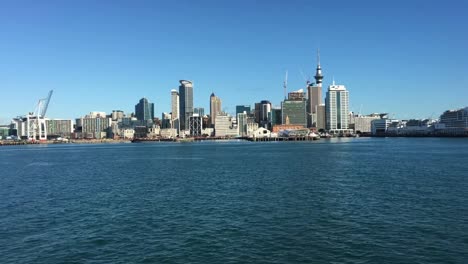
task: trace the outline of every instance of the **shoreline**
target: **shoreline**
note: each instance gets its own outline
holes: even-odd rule
[[[49,140],[45,141],[24,141],[0,140],[0,146],[40,145],[59,144],[111,144],[134,143],[156,143],[163,142],[184,143],[208,141],[235,141],[258,142],[266,142],[313,141],[324,139],[343,138],[468,138],[468,135],[371,135],[366,135],[358,137],[340,137],[318,138],[296,137],[258,138],[249,138],[245,137],[235,138],[217,138],[213,137],[209,138],[186,138],[164,139],[135,139],[131,140],[113,139],[74,139],[67,142]]]

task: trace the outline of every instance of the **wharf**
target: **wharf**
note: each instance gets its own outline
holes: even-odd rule
[[[12,141],[8,140],[6,141],[0,141],[0,146],[8,146],[23,145],[40,144],[40,142],[36,141]]]
[[[250,137],[242,138],[249,141],[257,142],[261,142],[280,141],[313,141],[321,139],[318,137],[310,137],[304,136],[302,137],[262,137],[264,138],[257,137],[248,138]]]

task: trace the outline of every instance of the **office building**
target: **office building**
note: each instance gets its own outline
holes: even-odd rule
[[[179,113],[180,109],[179,100],[179,94],[176,89],[172,89],[171,92],[171,126],[174,130],[175,128],[178,134],[180,123],[180,118]]]
[[[307,126],[307,101],[305,97],[305,94],[301,88],[300,90],[293,92],[288,93],[288,99],[286,99],[281,103],[282,115],[282,124],[291,125],[296,125]]]
[[[179,109],[180,125],[180,129],[183,130],[188,130],[189,128],[188,123],[189,125],[189,117],[193,115],[193,84],[191,81],[185,80],[180,80],[179,93]]]
[[[267,100],[263,100],[259,103],[255,103],[255,120],[259,125],[260,127],[264,127],[268,128],[271,124],[271,115],[272,103]]]
[[[273,107],[271,111],[271,117],[272,115],[271,122],[271,126],[274,127],[276,125],[281,125],[282,123],[282,111],[281,107]]]
[[[336,85],[333,80],[333,84],[329,86],[326,97],[326,126],[330,133],[336,133],[340,134],[345,133],[351,133],[348,126],[349,116],[349,94],[344,85]]]
[[[221,100],[218,96],[217,98],[213,92],[210,97],[210,122],[212,127],[216,126],[215,125],[216,120],[216,116],[221,113],[222,106],[221,104]]]
[[[166,129],[171,128],[172,124],[171,126],[172,117],[170,113],[163,112],[162,114],[161,123],[161,127],[162,129]]]
[[[315,115],[316,116],[315,127],[317,131],[322,131],[326,130],[326,108],[325,104],[319,104],[317,107],[317,111]]]
[[[121,110],[112,110],[112,114],[111,115],[112,121],[119,121],[123,118],[125,117],[124,112]]]
[[[110,131],[112,120],[113,119],[105,117],[97,116],[93,117],[93,115],[89,115],[81,119],[82,125],[82,137],[92,139],[92,138],[99,139],[106,138],[108,133],[110,132]]]
[[[236,108],[236,115],[240,113],[242,113],[246,112],[248,114],[252,113],[251,112],[251,106],[249,105],[237,105]]]
[[[388,133],[389,129],[389,128],[393,127],[397,127],[400,123],[400,121],[395,119],[390,119],[387,114],[380,114],[380,118],[372,120],[371,123],[371,132],[373,135],[384,134]]]
[[[189,117],[189,126],[190,136],[194,137],[198,137],[202,135],[203,126],[202,125],[202,116],[200,116],[197,114],[193,114],[193,115]]]
[[[201,107],[197,107],[195,108],[194,109],[194,115],[196,114],[200,116],[201,117],[203,117],[205,115],[204,110],[205,109]]]
[[[239,113],[238,112],[237,117],[238,135],[242,137],[243,137],[247,136],[248,130],[247,119],[248,121],[248,114],[244,111],[243,113]]]
[[[444,112],[440,117],[440,124],[444,124],[445,128],[447,128],[468,129],[468,107],[466,107],[461,109],[455,110],[449,110]]]
[[[47,133],[48,137],[65,137],[69,138],[73,132],[73,127],[72,120],[68,120],[50,119],[46,119],[46,123]]]
[[[218,137],[233,137],[238,135],[238,128],[233,125],[233,121],[232,117],[225,114],[220,114],[216,116],[215,125],[215,136]]]
[[[380,119],[380,115],[376,114],[367,115],[363,116],[364,115],[358,115],[350,114],[349,124],[349,128],[354,130],[354,132],[359,134],[363,133],[364,134],[368,134],[372,132],[372,125],[371,125],[373,120]]]
[[[135,104],[135,114],[137,119],[140,120],[151,120],[151,122],[154,118],[154,104],[149,102],[146,98],[142,98],[136,106]]]

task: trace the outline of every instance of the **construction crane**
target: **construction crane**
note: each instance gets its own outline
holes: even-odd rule
[[[287,82],[288,76],[288,72],[286,69],[284,84],[283,82],[284,94],[284,99],[287,99]]]
[[[47,129],[45,119],[45,115],[47,111],[50,100],[54,90],[50,90],[48,96],[39,100],[36,106],[35,111],[27,115],[27,123],[28,133],[27,131],[28,140],[37,140],[35,139],[43,140],[47,140]]]
[[[307,78],[302,70],[301,68],[300,71],[300,72],[303,78],[306,83],[306,87],[307,87],[311,84],[310,80],[311,78],[308,74]]]

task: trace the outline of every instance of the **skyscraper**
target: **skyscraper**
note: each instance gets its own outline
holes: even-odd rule
[[[322,81],[323,77],[320,62],[320,55],[318,50],[317,52],[317,64],[316,73],[314,77],[316,82],[314,85],[310,85],[307,87],[308,91],[308,107],[307,111],[309,115],[309,122],[308,122],[310,127],[317,127],[318,117],[318,108],[322,103]]]
[[[263,100],[259,103],[255,103],[255,121],[262,127],[267,127],[271,125],[271,113],[272,105],[270,101],[266,100]]]
[[[240,113],[242,113],[247,112],[245,113],[250,114],[251,110],[251,106],[249,105],[237,105],[236,108],[236,115]]]
[[[221,100],[218,96],[217,98],[213,92],[210,97],[210,122],[213,127],[214,127],[216,119],[216,117],[220,112],[221,114]]]
[[[195,107],[194,110],[194,114],[198,114],[201,118],[202,117],[206,114],[204,112],[204,108],[202,107]]]
[[[177,129],[178,132],[179,130],[180,117],[179,114],[179,93],[177,92],[178,91],[174,89],[172,90],[171,91],[171,116],[172,128]]]
[[[334,80],[333,83],[328,89],[326,97],[326,128],[332,133],[344,133],[348,132],[349,110],[349,94],[344,85],[335,85]]]
[[[288,93],[288,99],[286,99],[281,103],[282,113],[282,123],[285,124],[298,125],[307,126],[307,112],[306,114],[307,103],[304,92],[301,88],[300,90],[293,92]]]
[[[136,106],[135,104],[135,114],[138,120],[145,120],[143,121],[149,120],[153,120],[154,116],[154,104],[149,102],[146,98],[142,98]]]
[[[188,125],[189,123],[189,117],[194,115],[193,114],[193,84],[191,81],[185,80],[180,80],[179,93],[179,107],[180,125],[180,129],[183,130],[189,129]]]

